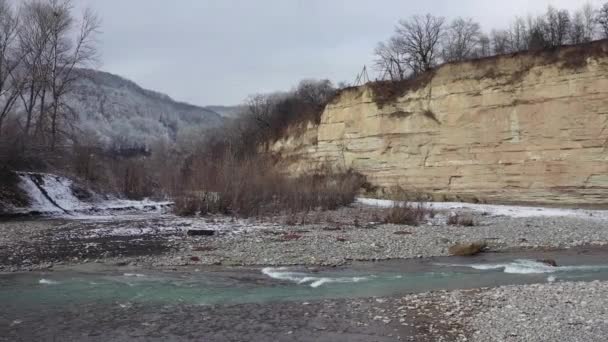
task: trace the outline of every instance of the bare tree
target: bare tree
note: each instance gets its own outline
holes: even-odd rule
[[[460,61],[472,58],[477,51],[480,42],[481,34],[480,25],[472,20],[471,18],[466,19],[458,18],[451,23],[446,31],[443,52],[444,61],[449,62]]]
[[[2,134],[2,128],[4,120],[12,109],[21,92],[22,84],[21,79],[16,77],[16,69],[21,61],[21,57],[16,52],[17,31],[19,24],[18,18],[13,7],[5,0],[0,0],[0,137]]]
[[[529,43],[528,42],[529,50],[541,50],[546,49],[549,45],[550,44],[546,41],[545,36],[543,30],[539,27],[533,27],[530,32]]]
[[[394,81],[398,81],[406,79],[410,71],[408,60],[408,55],[406,55],[404,50],[399,45],[399,40],[393,37],[386,42],[380,42],[374,52],[376,58],[374,62],[376,70],[380,73],[382,79],[388,79]]]
[[[271,120],[270,116],[275,105],[274,97],[268,95],[260,94],[250,96],[246,103],[248,113],[257,123],[257,124],[264,128],[270,128],[271,124],[270,122]]]
[[[29,1],[24,4],[21,10],[22,19],[22,23],[19,29],[19,46],[20,52],[23,56],[22,67],[24,87],[23,91],[19,94],[26,116],[23,131],[25,137],[30,136],[30,129],[34,120],[34,109],[46,82],[47,72],[43,59],[44,54],[47,50],[50,33],[48,26],[50,11],[47,3],[35,1]]]
[[[490,37],[489,37],[485,34],[481,34],[479,38],[477,51],[473,54],[477,57],[487,57],[492,55],[492,49]]]
[[[529,47],[529,36],[530,38],[529,30],[529,26],[523,18],[517,17],[509,29],[509,34],[510,52],[526,51]]]
[[[443,29],[445,21],[444,17],[436,17],[430,14],[423,16],[414,16],[409,19],[400,21],[396,29],[396,41],[403,54],[407,55],[406,59],[414,75],[416,75],[433,68],[437,63],[440,50],[440,44],[444,31]]]
[[[550,5],[543,21],[544,37],[549,47],[557,47],[563,45],[566,41],[571,23],[569,12],[566,10],[558,10]]]
[[[598,14],[597,17],[597,21],[600,26],[601,30],[602,38],[608,38],[608,3],[605,3],[600,9]]]
[[[503,30],[493,30],[491,33],[491,43],[494,54],[498,55],[513,52],[511,48],[512,44],[510,41],[510,32]]]
[[[77,26],[77,31],[74,42],[69,39],[75,25],[71,15],[72,5],[70,0],[50,0],[53,15],[49,24],[50,38],[47,64],[49,69],[48,82],[52,102],[50,106],[51,136],[51,149],[55,147],[58,132],[59,120],[63,118],[69,122],[69,117],[74,114],[64,101],[65,95],[69,93],[73,84],[78,78],[75,68],[86,66],[96,58],[97,54],[95,43],[95,35],[100,25],[98,17],[89,9],[85,10],[81,19]]]
[[[580,11],[582,12],[586,35],[586,40],[591,41],[595,39],[597,31],[597,11],[590,2],[584,4]]]
[[[326,79],[322,80],[307,79],[300,82],[294,92],[295,96],[305,102],[310,104],[318,110],[322,110],[330,99],[333,97],[336,91],[331,81]]]
[[[572,44],[578,44],[582,43],[586,41],[585,36],[585,28],[582,13],[577,11],[573,16],[569,34],[569,39]]]
[[[586,3],[583,7],[575,12],[573,16],[569,34],[570,42],[573,44],[583,43],[592,41],[596,37],[597,25],[596,12],[590,3]]]
[[[20,69],[24,86],[19,95],[25,115],[23,130],[25,138],[32,134],[43,141],[50,135],[50,148],[54,149],[60,133],[65,132],[67,127],[73,123],[74,113],[65,102],[65,95],[69,93],[78,77],[77,68],[88,66],[97,56],[95,36],[99,27],[99,20],[93,12],[87,9],[79,20],[75,19],[71,0],[28,0],[21,9],[22,23],[18,29],[19,51],[23,57]],[[35,122],[36,127],[34,133],[31,128]]]

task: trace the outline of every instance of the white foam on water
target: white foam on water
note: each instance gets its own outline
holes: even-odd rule
[[[132,273],[124,273],[123,276],[128,277],[145,277],[145,275],[144,274]]]
[[[262,269],[262,273],[274,279],[293,282],[297,284],[307,284],[313,288],[317,288],[325,284],[334,283],[356,283],[368,280],[374,276],[345,277],[323,277],[313,276],[307,273],[290,270],[289,268],[283,267],[275,268],[271,267]]]
[[[324,284],[331,283],[356,283],[369,280],[370,277],[353,277],[333,278],[324,277],[314,281],[310,284],[311,287],[316,288]]]
[[[123,303],[119,303],[119,307],[125,309],[130,308],[132,305],[132,303],[128,302],[124,303],[123,305]]]
[[[38,281],[39,284],[48,285],[54,285],[59,284],[59,282],[43,278]]]
[[[595,271],[604,269],[608,269],[608,266],[604,265],[591,265],[569,266],[551,266],[539,261],[524,259],[519,259],[511,262],[487,264],[436,264],[441,266],[466,267],[484,271],[487,270],[501,270],[505,273],[512,274],[538,274],[562,272],[591,271]]]

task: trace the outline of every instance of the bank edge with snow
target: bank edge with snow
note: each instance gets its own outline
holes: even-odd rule
[[[74,182],[66,177],[46,173],[24,172],[16,172],[19,179],[19,188],[28,199],[28,205],[24,207],[5,204],[4,216],[39,216],[85,218],[91,215],[95,216],[112,214],[114,212],[127,212],[131,211],[138,212],[162,212],[174,203],[167,201],[152,201],[147,199],[140,201],[127,200],[104,196],[91,192],[89,198],[85,199],[79,198],[75,193]]]

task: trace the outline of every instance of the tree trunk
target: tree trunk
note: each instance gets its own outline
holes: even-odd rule
[[[30,88],[29,101],[30,102],[26,104],[27,116],[25,128],[25,137],[29,136],[29,132],[31,124],[35,98],[35,91],[33,83]]]
[[[55,150],[56,142],[57,125],[57,121],[58,107],[56,101],[53,106],[53,111],[51,121],[52,119],[51,126],[51,150],[53,151]]]
[[[46,88],[43,88],[40,102],[39,113],[38,122],[37,120],[36,126],[35,135],[42,134],[43,130],[43,126],[44,122],[43,117],[44,119],[44,111],[46,95]]]

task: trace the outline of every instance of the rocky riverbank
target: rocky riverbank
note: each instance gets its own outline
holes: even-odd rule
[[[57,264],[71,264],[95,262],[115,264],[129,264],[142,267],[174,267],[186,265],[338,265],[355,260],[378,260],[444,256],[449,254],[449,247],[455,244],[482,241],[492,250],[567,248],[586,245],[603,246],[608,244],[608,230],[604,216],[588,211],[585,215],[513,217],[463,208],[441,208],[419,226],[382,224],[387,210],[356,203],[351,207],[329,212],[319,212],[262,219],[243,220],[226,217],[180,218],[169,215],[154,214],[81,219],[23,220],[0,222],[0,271],[19,271],[50,268]],[[471,226],[447,225],[448,217],[455,214],[465,215],[473,221]],[[213,236],[192,236],[188,231],[209,230]]]
[[[187,269],[197,271],[211,265],[305,265],[310,266],[346,264],[356,260],[404,259],[448,255],[450,246],[460,242],[484,241],[492,251],[531,249],[566,249],[579,246],[605,246],[608,241],[605,213],[589,211],[563,215],[543,209],[526,209],[525,215],[508,215],[510,209],[502,211],[451,207],[438,208],[422,224],[415,226],[382,223],[388,210],[359,203],[334,211],[245,220],[226,217],[182,218],[160,214],[41,220],[17,220],[0,222],[0,272],[63,269],[81,264],[117,267],[126,271],[141,269]],[[487,289],[445,291],[381,298],[341,299],[204,306],[181,303],[163,306],[141,303],[122,305],[92,303],[82,306],[56,308],[57,312],[29,311],[18,317],[11,311],[0,315],[0,340],[43,340],[53,336],[69,340],[183,340],[202,339],[209,341],[273,340],[280,341],[538,341],[556,340],[571,341],[599,341],[608,333],[608,282],[578,283],[558,282],[540,285],[510,286]],[[473,221],[471,225],[449,225],[448,218],[456,213]],[[206,234],[191,234],[203,230]]]
[[[391,297],[380,297],[357,299],[332,299],[316,301],[290,301],[211,306],[185,304],[161,305],[139,303],[113,304],[92,303],[57,307],[50,310],[28,310],[20,313],[0,311],[0,341],[63,340],[102,341],[189,341],[194,340],[223,341],[356,341],[508,341],[512,342],[571,341],[589,342],[602,341],[608,332],[608,282],[592,282],[588,283],[554,283],[537,285],[509,286],[487,289],[442,291]]]

